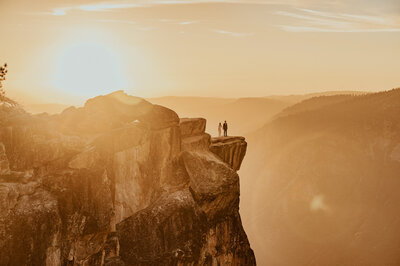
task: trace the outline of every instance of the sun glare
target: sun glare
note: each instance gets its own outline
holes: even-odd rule
[[[117,90],[124,89],[125,83],[125,79],[122,75],[120,64],[118,57],[114,51],[101,43],[89,42],[81,42],[67,47],[61,54],[56,66],[55,83],[56,87],[70,93],[83,96],[92,96]]]

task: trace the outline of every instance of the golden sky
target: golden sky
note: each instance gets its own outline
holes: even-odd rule
[[[24,102],[82,103],[88,97],[121,89],[138,96],[151,97],[170,95],[232,97],[301,93],[329,90],[382,90],[400,86],[400,2],[396,0],[224,0],[217,1],[191,0],[128,0],[124,1],[30,0],[0,0],[0,61],[9,63],[9,76],[4,85],[8,95]]]

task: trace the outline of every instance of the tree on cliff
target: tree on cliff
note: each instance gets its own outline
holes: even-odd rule
[[[5,100],[5,89],[4,91],[2,83],[5,79],[6,81],[6,75],[8,71],[7,67],[7,63],[4,64],[4,65],[0,67],[0,100]]]

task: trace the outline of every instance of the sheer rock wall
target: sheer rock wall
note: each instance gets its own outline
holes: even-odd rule
[[[212,138],[211,143],[210,150],[214,153],[225,162],[231,166],[235,171],[239,170],[242,162],[245,156],[247,148],[247,143],[244,137],[237,136],[235,137],[226,137]]]

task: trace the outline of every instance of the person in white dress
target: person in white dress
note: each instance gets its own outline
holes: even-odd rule
[[[223,124],[219,123],[218,128],[218,137],[221,137],[222,129],[222,125]]]

